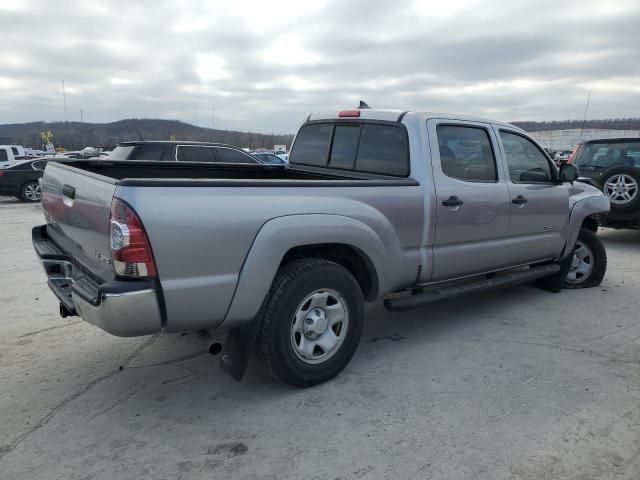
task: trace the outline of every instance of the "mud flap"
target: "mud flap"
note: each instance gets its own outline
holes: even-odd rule
[[[258,333],[260,329],[260,323],[262,316],[262,307],[255,319],[241,328],[233,329],[228,332],[220,358],[220,366],[223,371],[237,381],[242,381],[247,368],[249,360],[253,351]]]

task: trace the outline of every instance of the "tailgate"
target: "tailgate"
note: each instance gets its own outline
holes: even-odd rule
[[[109,280],[115,277],[111,262],[109,238],[110,209],[116,186],[115,180],[83,170],[77,167],[52,162],[47,165],[42,178],[42,202],[47,223],[47,234],[63,251],[95,275],[104,280]]]

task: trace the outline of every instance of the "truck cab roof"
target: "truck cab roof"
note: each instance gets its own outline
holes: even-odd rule
[[[411,111],[396,109],[381,109],[361,108],[363,109],[339,110],[333,110],[314,112],[308,116],[307,121],[332,120],[344,120],[350,118],[357,118],[366,120],[400,122],[407,117],[415,117],[424,120],[432,119],[432,118],[485,123],[493,124],[507,127],[522,131],[522,129],[511,124],[486,118],[459,114],[442,113],[421,111]]]

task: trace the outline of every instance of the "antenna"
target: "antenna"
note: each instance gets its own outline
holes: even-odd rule
[[[369,109],[371,108],[365,101],[361,100],[360,100],[359,104],[358,109]]]
[[[587,114],[590,101],[590,93],[589,91],[586,104],[585,111],[582,124],[578,142],[578,146],[581,142],[585,125],[586,119]]]
[[[67,121],[67,109],[66,100],[65,83],[63,79],[62,81],[62,86],[63,98],[65,117],[65,124]]]

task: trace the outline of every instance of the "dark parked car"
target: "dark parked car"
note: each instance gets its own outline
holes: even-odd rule
[[[273,165],[280,165],[284,166],[287,162],[281,158],[274,154],[269,152],[255,152],[251,154],[263,163]]]
[[[640,228],[640,138],[617,138],[613,139],[591,140],[580,145],[572,161],[580,170],[580,180],[591,184],[601,189],[609,197],[611,209],[609,214],[601,218],[601,225],[616,228]]]
[[[242,164],[257,164],[261,162],[254,157],[235,146],[219,143],[176,141],[139,141],[120,143],[104,160],[143,160],[177,162],[219,163]]]
[[[41,198],[41,193],[39,180],[46,165],[46,159],[38,159],[34,160],[27,160],[16,162],[6,167],[0,169],[0,195],[5,196],[14,196],[24,201],[31,202],[38,202]]]

